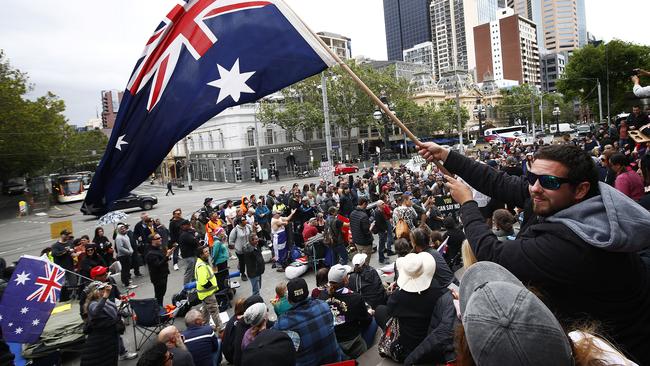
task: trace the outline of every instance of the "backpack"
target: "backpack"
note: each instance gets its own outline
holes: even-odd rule
[[[332,222],[335,221],[331,218],[328,218],[324,227],[323,234],[323,243],[328,246],[333,246],[334,244],[334,240],[332,228]]]

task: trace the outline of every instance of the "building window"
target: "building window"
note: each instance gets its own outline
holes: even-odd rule
[[[304,129],[303,132],[305,141],[309,141],[312,140],[313,136],[313,130],[311,129]]]
[[[288,131],[286,131],[285,134],[286,138],[286,142],[289,143],[293,142],[294,140],[294,136],[292,132]]]
[[[247,131],[247,140],[248,146],[255,146],[255,138],[254,133],[255,133],[254,129],[250,128]]]
[[[219,138],[218,143],[219,141],[219,147],[220,149],[224,149],[225,148],[225,144],[223,132],[220,129],[218,133]]]
[[[273,130],[270,128],[268,128],[265,133],[266,137],[265,135],[266,144],[269,145],[273,145],[274,143],[274,139]]]
[[[324,137],[324,132],[323,128],[319,128],[318,130],[317,128],[317,139],[323,139]]]

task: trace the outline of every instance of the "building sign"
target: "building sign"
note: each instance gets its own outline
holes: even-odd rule
[[[442,197],[437,195],[435,198],[435,204],[443,216],[447,216],[451,214],[456,215],[460,208],[460,204],[454,201],[451,196],[446,196]]]
[[[274,153],[292,151],[302,151],[302,145],[298,145],[294,146],[276,147],[274,147],[269,149],[269,152]]]

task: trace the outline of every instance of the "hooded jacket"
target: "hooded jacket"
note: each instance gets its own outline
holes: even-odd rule
[[[650,292],[647,270],[637,252],[650,246],[650,213],[621,193],[606,184],[599,183],[600,194],[573,205],[548,217],[534,216],[527,180],[498,172],[451,151],[444,165],[449,171],[458,175],[480,192],[513,206],[524,207],[525,220],[515,240],[500,242],[487,225],[474,201],[468,201],[461,208],[460,212],[467,238],[478,260],[495,262],[505,267],[523,282],[541,291],[542,299],[564,325],[569,325],[577,321],[599,321],[602,332],[639,364],[650,364],[650,347],[646,347],[650,338]]]
[[[230,245],[234,246],[235,250],[237,254],[242,254],[247,253],[251,251],[252,247],[249,243],[249,237],[252,232],[252,227],[248,224],[242,227],[241,225],[236,225],[230,233],[228,241]]]

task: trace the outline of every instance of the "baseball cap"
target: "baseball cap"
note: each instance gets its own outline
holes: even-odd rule
[[[190,221],[185,219],[181,221],[180,223],[181,227],[183,225],[191,225]]]
[[[108,269],[107,267],[101,266],[96,266],[92,268],[90,274],[92,279],[103,275],[107,273]]]
[[[73,233],[71,231],[67,229],[63,229],[60,233],[60,235],[68,235]]]
[[[213,200],[213,198],[209,197],[208,197],[204,199],[204,205],[205,205]]]
[[[358,253],[353,257],[352,262],[354,266],[360,265],[364,263],[367,257],[367,254],[363,253]]]
[[[490,262],[477,262],[464,273],[459,289],[460,297],[461,318],[469,348],[476,364],[486,365],[573,365],[571,346],[567,336],[552,312],[511,273],[496,263]]]
[[[352,271],[352,267],[348,265],[335,264],[335,265],[331,267],[328,273],[328,281],[330,282],[341,283],[346,276]]]
[[[288,300],[293,303],[297,303],[303,301],[309,297],[309,293],[308,287],[306,281],[302,278],[295,278],[290,280],[287,284],[287,292]]]

